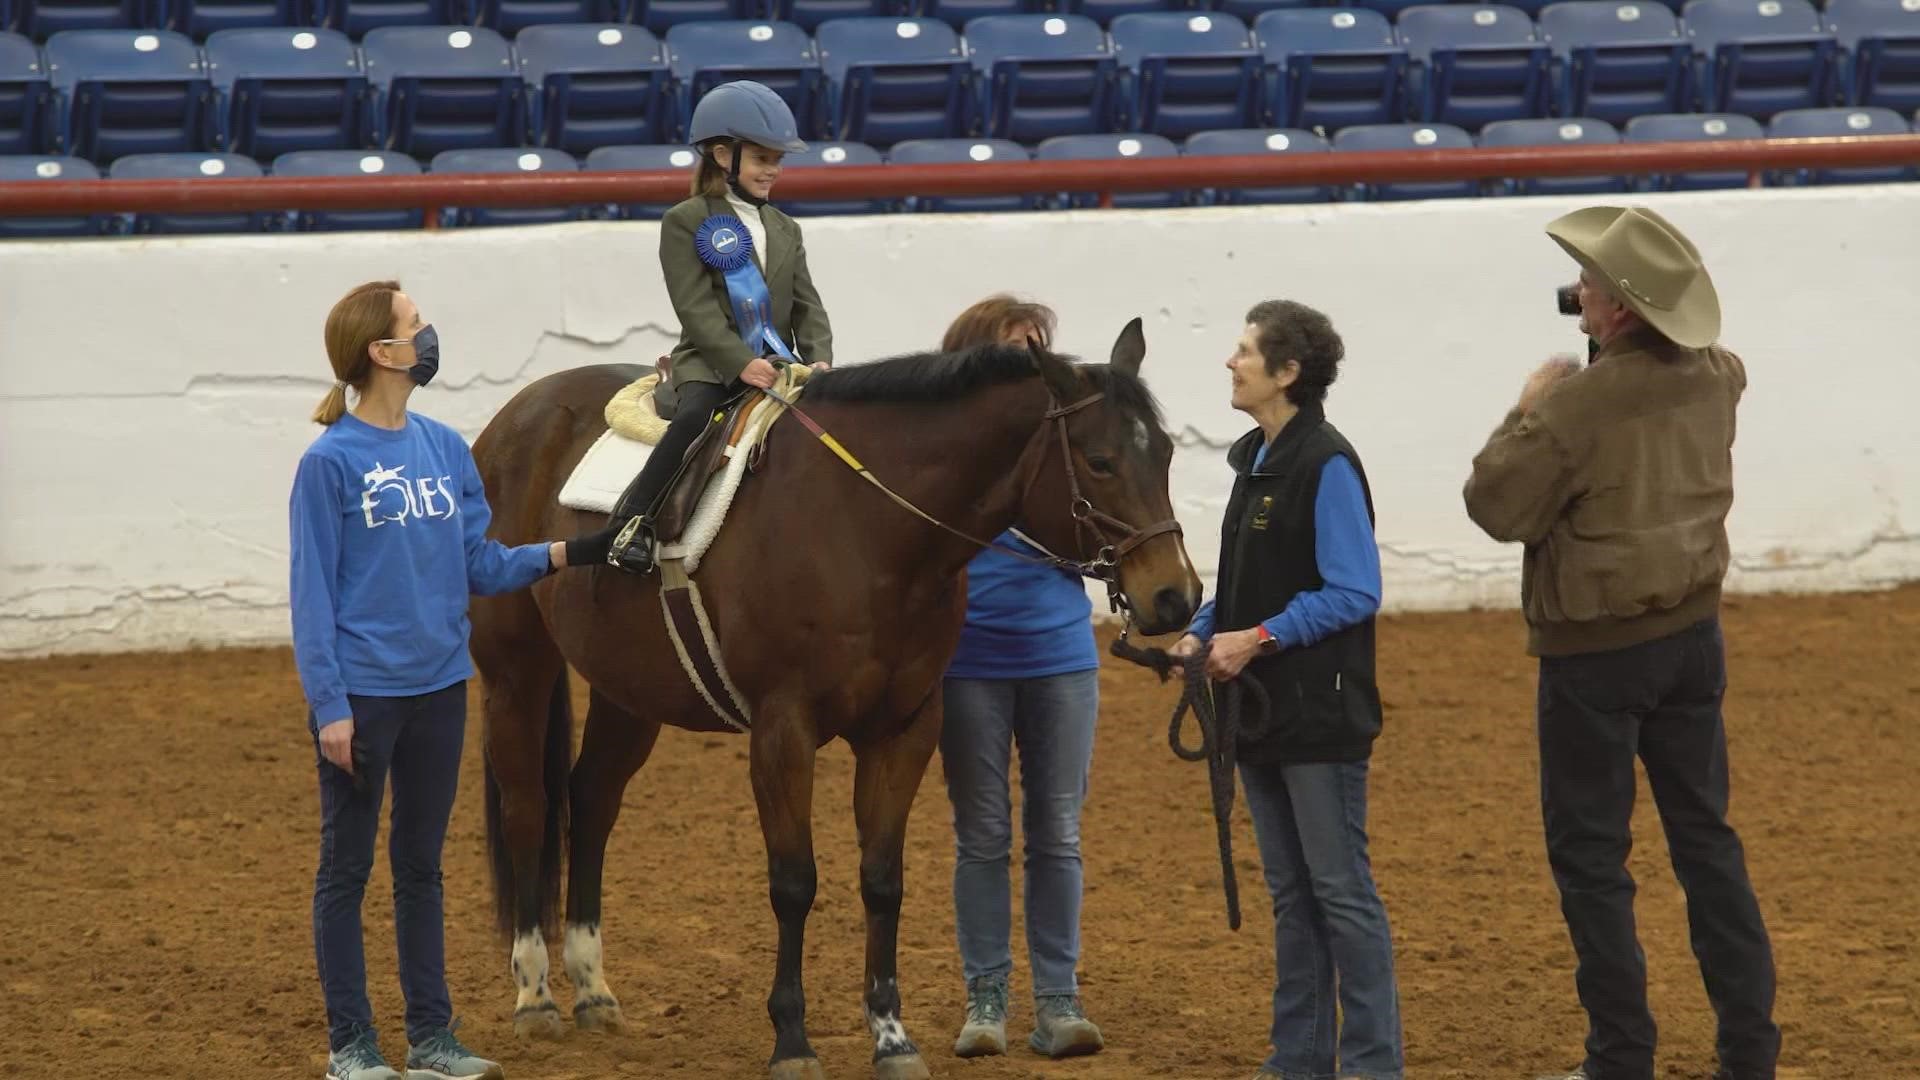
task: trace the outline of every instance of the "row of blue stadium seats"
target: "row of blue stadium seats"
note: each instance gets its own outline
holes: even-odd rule
[[[1370,9],[1391,17],[1408,7],[1434,0],[1301,0],[0,0],[0,30],[22,33],[40,42],[59,31],[81,29],[162,29],[180,32],[201,40],[218,30],[265,26],[318,27],[339,30],[357,40],[369,30],[384,26],[463,25],[487,27],[510,37],[529,26],[562,23],[630,23],[660,35],[679,22],[715,20],[791,21],[810,31],[829,19],[868,16],[925,17],[962,29],[973,19],[992,15],[1035,14],[1081,15],[1105,26],[1120,15],[1162,11],[1219,11],[1250,22],[1271,9],[1331,6]],[[1536,14],[1551,0],[1513,0],[1528,15]],[[1652,0],[1678,11],[1686,0]],[[1906,0],[1880,0],[1883,6],[1900,6]]]
[[[1122,170],[1126,161],[1164,157],[1565,145],[1802,137],[1839,134],[1909,134],[1915,128],[1887,109],[1809,109],[1781,113],[1764,129],[1749,117],[1694,114],[1635,118],[1623,131],[1589,118],[1495,122],[1476,137],[1449,125],[1365,125],[1346,128],[1329,139],[1304,130],[1248,129],[1197,133],[1181,145],[1149,133],[1067,136],[1046,140],[1032,153],[1015,143],[990,140],[918,140],[899,143],[887,153],[860,143],[833,143],[789,158],[792,169],[890,163],[959,165],[1008,160],[1111,160]],[[1126,208],[1326,202],[1341,200],[1386,201],[1500,195],[1623,193],[1638,190],[1697,190],[1748,186],[1748,173],[1735,170],[1645,177],[1597,176],[1481,181],[1376,182],[1351,186],[1225,187],[1112,195],[1113,205]],[[277,213],[96,215],[88,218],[0,218],[0,236],[43,237],[118,234],[401,229],[421,226],[422,210],[288,211]],[[265,171],[249,157],[215,154],[159,154],[122,157],[107,172],[112,179],[283,176],[417,175],[422,169],[412,158],[390,152],[302,151],[281,156]],[[600,147],[580,161],[560,151],[533,147],[448,151],[433,158],[427,171],[445,173],[691,169],[696,157],[685,147]],[[798,216],[891,212],[1011,212],[1096,205],[1094,192],[1056,192],[1013,195],[779,202]],[[515,209],[443,208],[438,224],[449,227],[535,224],[587,219],[654,219],[668,206],[638,204]],[[1920,181],[1920,167],[1890,166],[1773,172],[1764,181],[1777,185],[1882,183]],[[0,181],[98,179],[98,169],[81,159],[38,156],[0,156]]]
[[[661,40],[639,27],[589,24],[530,27],[513,42],[486,28],[395,27],[372,30],[358,46],[336,30],[219,30],[202,47],[171,31],[64,30],[40,47],[17,35],[0,35],[0,152],[72,154],[104,165],[127,153],[225,151],[264,159],[297,149],[387,149],[424,159],[447,149],[539,145],[581,154],[600,146],[680,141],[694,101],[718,82],[749,76],[770,84],[791,103],[809,135],[886,146],[903,139],[978,136],[1032,144],[1052,136],[1136,130],[1178,139],[1202,130],[1270,125],[1336,131],[1349,125],[1414,121],[1476,129],[1498,120],[1582,115],[1620,124],[1637,115],[1692,111],[1735,112],[1763,120],[1783,110],[1839,104],[1920,108],[1920,2],[1836,0],[1824,16],[1802,0],[1690,0],[1683,25],[1664,7],[1612,0],[1564,0],[1544,8],[1538,23],[1510,5],[1424,5],[1403,11],[1396,26],[1374,11],[1318,8],[1267,12],[1251,27],[1229,15],[1134,14],[1116,18],[1109,31],[1080,16],[989,16],[973,21],[963,37],[933,19],[830,19],[811,36],[792,23],[708,22],[678,24]],[[1852,14],[1900,12],[1883,26]]]

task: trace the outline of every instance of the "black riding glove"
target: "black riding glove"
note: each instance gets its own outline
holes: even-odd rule
[[[606,562],[613,543],[620,530],[620,525],[609,525],[595,532],[582,535],[564,542],[566,565],[570,567],[583,566]]]

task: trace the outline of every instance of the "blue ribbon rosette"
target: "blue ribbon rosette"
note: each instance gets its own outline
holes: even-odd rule
[[[715,214],[701,223],[694,235],[695,252],[703,265],[722,271],[740,337],[761,356],[767,350],[789,362],[799,361],[774,329],[768,287],[754,259],[751,234],[742,222],[733,214]]]

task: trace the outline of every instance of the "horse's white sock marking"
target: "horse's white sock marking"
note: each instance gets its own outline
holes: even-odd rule
[[[876,1053],[882,1057],[911,1052],[913,1045],[895,1011],[878,1014],[867,1011],[867,1020],[876,1045]],[[880,989],[880,983],[877,979],[873,987],[876,992]]]
[[[564,960],[566,972],[576,991],[575,1002],[600,998],[613,999],[614,995],[605,983],[601,940],[598,924],[569,924],[565,933]]]
[[[556,1008],[548,988],[549,964],[546,946],[540,931],[536,929],[529,933],[517,935],[512,948],[512,968],[517,988],[516,1012],[534,1008]]]

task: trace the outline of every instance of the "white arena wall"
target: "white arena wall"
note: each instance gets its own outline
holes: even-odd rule
[[[0,243],[0,656],[287,641],[286,496],[296,458],[319,429],[306,418],[331,379],[320,338],[325,311],[344,289],[368,278],[399,277],[442,333],[443,373],[414,403],[473,438],[514,391],[538,376],[592,361],[652,361],[677,335],[656,265],[657,228],[652,223],[584,223],[522,230]],[[1150,352],[1144,369],[1180,441],[1172,489],[1193,559],[1212,589],[1220,511],[1230,485],[1222,451],[1249,423],[1228,407],[1224,363],[1252,302],[1292,297],[1327,311],[1348,345],[1329,413],[1361,450],[1374,488],[1389,610],[1515,605],[1519,549],[1489,542],[1464,515],[1459,494],[1472,456],[1538,362],[1585,344],[1551,296],[1576,271],[1541,229],[1550,218],[1591,199],[1525,198],[1376,205],[990,216],[894,216],[806,220],[810,264],[834,319],[841,364],[931,346],[961,307],[997,289],[1045,300],[1062,314],[1061,348],[1100,360],[1128,317],[1143,315]],[[1722,292],[1726,343],[1744,356],[1751,372],[1736,451],[1733,591],[1875,588],[1920,575],[1920,545],[1905,515],[1920,505],[1920,353],[1913,324],[1920,271],[1920,185],[1636,196],[1672,217],[1699,244]]]

